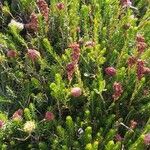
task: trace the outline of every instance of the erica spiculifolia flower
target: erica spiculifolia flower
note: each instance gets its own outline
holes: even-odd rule
[[[131,120],[130,123],[130,127],[131,129],[135,129],[137,125],[137,122],[133,120]]]
[[[116,69],[112,67],[109,67],[105,68],[105,71],[107,75],[112,76],[116,75]]]
[[[140,34],[139,33],[136,37],[136,41],[139,42],[145,42],[145,38]]]
[[[23,111],[22,109],[18,109],[13,115],[12,118],[15,119],[22,119]]]
[[[81,96],[82,92],[81,88],[79,87],[75,87],[71,89],[71,94],[73,97],[77,97]]]
[[[30,16],[30,22],[26,24],[25,23],[25,28],[29,30],[32,30],[36,32],[38,29],[38,18],[36,14],[34,13],[33,12]]]
[[[36,127],[35,122],[33,121],[27,121],[24,125],[23,129],[25,133],[26,132],[29,133],[29,134],[33,132]]]
[[[4,124],[4,123],[1,119],[0,121],[0,128],[2,128]]]
[[[76,66],[78,63],[80,56],[80,51],[79,44],[75,43],[73,43],[68,47],[72,49],[71,59],[71,63],[68,64],[66,69],[67,71],[68,80],[71,81],[72,79],[73,74],[75,71]]]
[[[127,62],[129,67],[131,67],[136,64],[137,60],[137,58],[132,56],[128,58],[128,62]]]
[[[66,68],[67,72],[68,80],[71,81],[73,76],[73,74],[75,71],[75,67],[76,67],[74,63],[69,63]]]
[[[121,83],[117,82],[116,81],[113,85],[114,94],[113,95],[114,100],[116,100],[122,95],[123,91],[123,89]]]
[[[34,61],[40,58],[41,57],[39,52],[36,50],[32,49],[28,49],[27,56],[28,54],[28,58],[32,60],[33,61]]]
[[[63,10],[65,6],[64,3],[60,2],[61,3],[57,3],[57,5],[56,5],[58,9],[59,10]]]
[[[138,60],[137,63],[137,74],[138,80],[141,80],[144,74],[144,63],[145,65],[144,61],[140,60]]]
[[[7,57],[11,58],[15,58],[17,56],[17,52],[14,50],[11,50],[7,51]]]
[[[75,43],[74,43],[69,46],[72,50],[71,58],[73,63],[77,64],[79,60],[80,54],[80,49],[79,44]]]
[[[45,0],[37,0],[37,4],[41,13],[43,16],[46,22],[48,21],[49,17],[49,9],[48,5]]]
[[[54,114],[51,112],[47,111],[45,114],[45,118],[43,118],[47,121],[51,121],[54,120]]]
[[[130,7],[132,4],[133,3],[129,0],[121,0],[121,3],[123,7]]]
[[[150,145],[150,133],[149,133],[145,135],[144,140],[144,144],[146,145]]]
[[[142,35],[138,34],[136,37],[136,44],[138,51],[140,54],[144,52],[144,51],[147,47],[147,44],[145,43],[145,39]]]
[[[69,48],[70,48],[74,50],[78,50],[80,46],[79,47],[79,43],[78,45],[76,42],[71,44],[70,43]]]
[[[147,47],[147,44],[143,42],[139,42],[138,41],[137,46],[138,51],[140,54],[144,52]]]

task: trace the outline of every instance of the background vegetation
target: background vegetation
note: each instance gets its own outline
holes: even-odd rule
[[[0,149],[5,150],[20,150],[25,149],[38,150],[36,149],[45,150],[51,149],[56,150],[141,150],[149,149],[150,139],[150,46],[150,4],[149,0],[64,0],[3,0],[0,4]]]

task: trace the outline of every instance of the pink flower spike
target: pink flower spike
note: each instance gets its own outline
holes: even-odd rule
[[[41,56],[40,57],[40,52],[39,52],[36,50],[32,49],[28,49],[28,53],[27,53],[29,60],[30,58],[33,62],[34,61],[40,58]]]
[[[48,111],[45,113],[45,118],[43,118],[47,121],[51,121],[55,119],[53,118],[55,118],[53,113]]]
[[[137,58],[132,56],[128,58],[128,62],[127,62],[129,67],[131,67],[136,64],[137,60]]]
[[[70,82],[72,79],[73,75],[75,71],[75,64],[73,63],[69,63],[66,68],[68,79]]]
[[[118,98],[122,95],[123,91],[121,83],[117,82],[116,81],[113,85],[114,92],[113,96],[114,100],[120,99]]]
[[[106,74],[110,76],[112,76],[116,75],[116,69],[112,67],[107,67],[105,70]]]
[[[79,43],[78,45],[76,42],[71,44],[70,43],[69,48],[70,48],[74,50],[78,50],[80,46],[79,47]]]
[[[136,37],[136,41],[139,42],[145,42],[145,38],[140,34],[139,33]]]
[[[137,74],[138,80],[141,80],[144,75],[144,68],[145,62],[142,60],[138,60],[137,63]]]

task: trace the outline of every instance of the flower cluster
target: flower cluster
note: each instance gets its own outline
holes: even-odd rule
[[[38,29],[38,18],[36,14],[34,13],[33,12],[30,16],[30,22],[26,24],[25,23],[25,28],[29,30],[35,31],[35,33]]]
[[[127,62],[129,67],[131,67],[136,64],[137,60],[137,58],[133,56],[132,56],[128,58],[128,62]]]
[[[143,53],[147,47],[147,44],[145,43],[145,39],[142,35],[138,34],[136,38],[136,44],[139,54]]]
[[[10,23],[7,25],[10,27],[15,27],[18,31],[22,31],[24,28],[24,24],[16,21],[17,20],[12,19]]]
[[[79,97],[82,93],[81,88],[77,87],[75,87],[71,89],[71,95],[74,97]]]
[[[40,54],[41,53],[34,49],[28,49],[27,55],[29,59],[30,59],[34,62],[36,60],[41,57]]]
[[[115,82],[113,85],[114,92],[113,96],[114,100],[116,100],[122,95],[123,91],[123,90],[122,86],[120,82]]]
[[[78,63],[80,55],[80,51],[79,44],[75,43],[74,43],[69,46],[72,50],[71,59],[71,63],[68,64],[66,69],[67,71],[68,80],[71,81],[72,79],[73,74],[75,71],[76,66]]]
[[[37,4],[40,11],[44,18],[46,22],[49,20],[49,9],[48,5],[45,0],[37,0]]]
[[[106,70],[105,71],[107,75],[112,76],[116,75],[116,69],[113,67],[108,67],[104,69]]]
[[[34,121],[27,121],[24,125],[23,129],[25,133],[26,132],[29,133],[29,134],[33,132],[35,130],[36,126]]]
[[[138,59],[137,62],[137,76],[140,81],[145,74],[149,74],[150,72],[150,68],[146,67],[145,66],[145,62],[142,60]]]

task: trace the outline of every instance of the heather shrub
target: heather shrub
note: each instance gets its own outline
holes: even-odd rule
[[[150,45],[150,0],[63,0],[59,1],[55,0],[1,0],[0,3],[0,149],[5,150],[19,150],[23,149],[40,150],[130,150],[148,150],[150,143]]]

